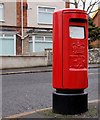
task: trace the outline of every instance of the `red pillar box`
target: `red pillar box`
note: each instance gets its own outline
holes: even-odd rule
[[[82,10],[74,9],[65,9],[55,12],[53,15],[53,88],[57,89],[55,90],[57,91],[53,93],[53,111],[57,113],[68,114],[77,114],[85,112],[88,108],[87,99],[88,94],[86,93],[84,93],[84,89],[88,87],[88,16],[86,12]]]

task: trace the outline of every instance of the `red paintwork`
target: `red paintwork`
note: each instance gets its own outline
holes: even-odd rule
[[[53,15],[53,87],[57,89],[84,89],[88,87],[88,16],[86,12],[82,10],[74,9],[66,9],[55,12]],[[74,39],[70,38],[69,33],[69,25],[82,26],[86,27],[85,28],[85,32],[86,36],[85,39]],[[72,22],[74,21],[69,22],[69,18],[70,20],[72,18],[84,19],[87,21],[80,23],[82,22]]]

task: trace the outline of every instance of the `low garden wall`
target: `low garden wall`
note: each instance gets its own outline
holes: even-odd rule
[[[34,53],[29,55],[17,56],[0,56],[0,69],[4,69],[15,68],[32,67],[41,66],[47,66],[52,65],[52,62],[53,58],[52,60],[53,54],[52,56],[52,51],[48,50],[47,50],[44,52]],[[100,63],[100,49],[95,49],[89,52],[88,53],[88,62],[89,64],[94,63],[96,64],[97,62],[97,64]]]
[[[95,64],[93,63],[97,64],[100,63],[100,48],[96,49],[95,49],[91,51],[88,53],[88,59],[89,57],[88,62],[88,63],[92,63]]]
[[[46,66],[47,64],[47,56],[0,56],[1,61],[0,59],[1,63],[0,64],[0,69],[16,68],[30,67],[41,66]]]

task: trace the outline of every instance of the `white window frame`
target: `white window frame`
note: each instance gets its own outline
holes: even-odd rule
[[[4,3],[0,3],[1,4],[2,4],[3,13],[3,17],[1,21],[0,19],[0,22],[4,22]]]
[[[33,46],[33,52],[35,52],[35,36],[32,36]]]
[[[52,25],[54,23],[51,23],[39,22],[39,7],[44,8],[50,8],[48,9],[52,8],[50,9],[55,9],[54,12],[55,10],[56,12],[56,7],[49,6],[45,6],[39,5],[37,7],[37,23],[40,24],[45,24]],[[48,12],[46,13],[51,13],[54,14],[52,12]]]
[[[51,36],[46,36],[48,35],[44,36],[41,35],[39,36],[40,35],[34,37],[44,37],[43,38],[43,40],[35,40],[35,42],[43,42],[52,43],[54,41],[52,40],[53,41],[48,41],[47,42],[46,37],[53,37]]]
[[[0,33],[1,34],[2,34],[2,37],[0,36],[1,39],[14,39],[14,56],[16,56],[16,35],[11,34],[14,36],[10,37],[5,37],[7,36],[4,36],[8,34],[5,34]],[[8,35],[10,35],[9,33]]]
[[[32,43],[33,44],[32,49],[33,47],[32,52],[35,52],[35,36],[29,36],[33,39],[28,41],[30,42],[28,43]],[[29,50],[29,52],[30,52],[30,51]]]
[[[32,40],[29,40],[29,44],[31,41],[33,44],[33,52],[35,52],[35,43],[41,42],[42,43],[47,42],[45,43],[53,43],[53,39],[52,41],[46,41],[45,38],[46,37],[53,37],[49,35],[41,36],[43,35],[32,35],[34,36],[29,36],[32,37]],[[35,40],[35,37],[43,37],[45,39],[43,40]]]

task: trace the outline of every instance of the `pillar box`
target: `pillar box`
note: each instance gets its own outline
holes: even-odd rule
[[[88,94],[84,92],[84,89],[88,87],[88,16],[86,12],[82,10],[76,9],[63,9],[65,10],[60,10],[55,12],[53,15],[53,88],[57,89],[56,90],[53,94],[53,112],[57,113],[66,114],[79,114],[87,111],[88,109]]]

